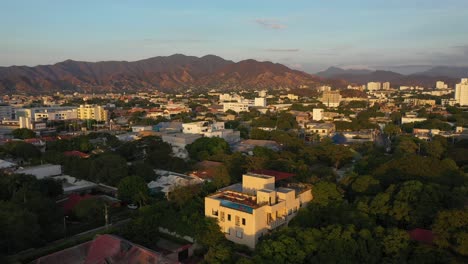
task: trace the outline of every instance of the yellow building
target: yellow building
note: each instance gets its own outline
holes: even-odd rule
[[[108,111],[103,108],[102,106],[92,105],[80,105],[80,106],[77,110],[78,115],[78,119],[86,120],[87,119],[93,119],[97,121],[107,121],[108,119]]]
[[[274,229],[280,226],[285,225],[296,215],[298,210],[307,203],[312,200],[312,195],[310,187],[302,184],[291,184],[286,187],[275,188],[275,177],[262,174],[248,173],[243,176],[242,183],[232,185],[220,190],[220,191],[205,198],[205,215],[209,217],[217,218],[219,226],[224,233],[227,239],[239,244],[244,244],[251,248],[255,248],[259,238]]]

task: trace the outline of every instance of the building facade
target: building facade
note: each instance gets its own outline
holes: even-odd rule
[[[381,88],[381,83],[379,82],[369,82],[367,85],[367,90],[369,91],[373,91],[380,90]]]
[[[324,92],[320,100],[322,103],[328,107],[338,107],[340,104],[342,98],[339,91],[327,91],[329,92]]]
[[[242,112],[248,112],[249,110],[249,104],[247,103],[236,103],[233,102],[229,103],[223,103],[223,111],[225,112],[229,110],[231,110],[237,112],[237,113]]]
[[[239,244],[245,245],[251,248],[255,248],[259,238],[266,234],[270,231],[288,223],[297,213],[299,209],[312,200],[312,195],[310,187],[303,185],[276,188],[276,178],[273,176],[251,173],[243,175],[242,183],[232,185],[227,187],[212,195],[205,197],[205,216],[216,218],[221,229],[224,233],[227,239]]]
[[[78,119],[86,120],[89,119],[93,119],[97,121],[107,121],[108,119],[108,111],[104,109],[104,107],[96,105],[81,105],[79,106],[81,107],[77,108],[78,115]]]
[[[468,78],[463,78],[459,84],[456,84],[455,93],[455,97],[456,103],[460,104],[460,106],[468,106]]]

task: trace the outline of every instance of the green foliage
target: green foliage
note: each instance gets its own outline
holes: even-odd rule
[[[140,177],[136,176],[130,176],[122,179],[118,185],[118,195],[119,199],[125,202],[132,202],[140,205],[141,206],[147,203],[149,199],[149,191],[146,183],[144,179]]]
[[[83,200],[78,203],[74,209],[73,213],[79,220],[89,222],[94,222],[102,224],[104,223],[104,217],[105,203],[101,199],[97,198],[89,198]]]
[[[203,137],[196,140],[191,144],[187,145],[186,148],[191,158],[199,161],[207,159],[211,156],[221,155],[230,153],[230,148],[228,143],[224,139],[216,137],[209,138],[207,137]]]
[[[313,192],[314,198],[312,202],[312,203],[321,206],[326,206],[332,203],[336,202],[340,202],[343,200],[343,196],[342,192],[336,184],[328,182],[322,181],[313,186]]]
[[[5,150],[8,154],[13,156],[13,157],[22,159],[26,161],[30,161],[38,159],[41,157],[41,153],[38,148],[31,144],[20,141],[13,141],[5,144],[4,147]]]
[[[252,121],[252,127],[264,127],[275,128],[281,130],[287,131],[298,127],[298,125],[295,118],[292,114],[286,112],[282,112],[278,114],[271,114],[269,113],[265,115],[262,115],[258,117]]]
[[[39,245],[44,241],[56,239],[61,235],[60,225],[62,221],[63,214],[55,201],[56,197],[63,192],[61,184],[49,179],[38,180],[32,175],[14,174],[8,175],[0,173],[0,238],[0,254],[5,253],[13,253],[31,246]]]
[[[451,248],[459,254],[464,256],[468,256],[468,209],[460,209],[458,210],[452,210],[442,211],[438,214],[433,227],[434,233],[435,231],[437,235],[435,239],[435,243],[442,248]]]
[[[128,167],[125,159],[118,155],[112,154],[104,154],[99,156],[93,160],[91,165],[90,172],[91,180],[101,183],[104,183],[112,186],[116,186],[119,182],[122,179],[128,175]]]
[[[4,253],[11,253],[34,245],[38,242],[40,233],[40,228],[35,215],[24,208],[11,202],[0,201],[0,238],[0,250]]]
[[[36,137],[36,133],[32,130],[25,128],[19,128],[17,129],[16,129],[11,132],[14,138],[21,139],[25,139],[34,138]]]

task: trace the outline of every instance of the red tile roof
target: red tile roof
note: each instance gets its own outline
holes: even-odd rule
[[[256,170],[252,171],[252,173],[261,174],[275,177],[275,181],[278,181],[290,178],[296,175],[292,173],[283,172],[272,170],[262,169],[258,169],[260,170]]]
[[[67,200],[62,204],[65,214],[67,214],[71,212],[76,206],[80,201],[91,198],[95,197],[95,196],[88,194],[82,195],[74,193],[69,195]]]
[[[83,158],[87,158],[91,155],[78,151],[74,150],[72,151],[67,151],[63,153],[66,156],[71,156]]]
[[[432,244],[434,239],[434,235],[432,231],[430,230],[417,228],[409,231],[408,232],[411,240],[412,240],[427,244]]]
[[[144,264],[165,263],[169,264],[178,262],[169,260],[163,257],[160,253],[152,251],[141,246],[113,235],[99,235],[92,241],[81,244],[40,258],[35,261],[36,264],[45,263],[53,264],[58,263],[102,264],[111,263],[139,263]]]

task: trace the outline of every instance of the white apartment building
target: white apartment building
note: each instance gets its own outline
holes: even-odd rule
[[[383,90],[390,90],[391,86],[390,82],[384,82],[382,85]]]
[[[77,111],[75,107],[66,107],[58,106],[56,107],[45,107],[23,108],[19,108],[15,110],[16,119],[19,119],[19,117],[23,117],[29,119],[33,122],[38,121],[42,121],[43,119],[52,120],[62,120],[77,119]]]
[[[85,104],[87,105],[82,105],[81,104],[79,108],[77,108],[78,114],[78,119],[86,120],[87,119],[93,119],[97,121],[107,121],[108,119],[108,111],[103,108],[102,106],[94,105],[89,105]]]
[[[319,135],[320,137],[324,137],[331,136],[331,134],[335,132],[336,128],[334,123],[309,123],[305,125],[305,127],[307,132]]]
[[[456,103],[460,104],[460,106],[468,106],[468,78],[463,78],[459,84],[456,84],[455,93],[455,97]]]
[[[324,92],[321,98],[320,99],[321,102],[328,107],[337,107],[339,106],[342,99],[342,98],[339,91],[327,91],[329,92]]]
[[[324,109],[320,108],[314,108],[313,110],[312,119],[315,121],[321,121],[323,118]]]
[[[78,118],[78,114],[77,109],[67,109],[59,110],[57,109],[50,111],[46,109],[42,112],[40,112],[34,113],[34,120],[38,120],[45,119],[49,121],[64,120],[69,120],[76,119]]]
[[[258,96],[261,97],[266,97],[267,95],[267,90],[262,90],[258,92]]]
[[[223,111],[225,112],[229,110],[235,111],[237,113],[246,111],[245,112],[249,111],[249,103],[227,102],[229,103],[223,103]]]
[[[299,96],[292,94],[288,94],[287,97],[288,99],[293,100],[298,100],[299,98]]]
[[[11,105],[5,104],[6,105],[2,104],[0,106],[0,121],[3,120],[11,120],[13,117],[13,107]]]
[[[226,93],[224,94],[220,94],[219,97],[219,101],[224,102],[233,101],[237,101],[237,102],[243,99],[242,96],[241,96],[237,94],[232,94]]]
[[[409,112],[407,113],[406,113],[404,117],[401,118],[401,124],[410,123],[418,122],[422,122],[427,120],[428,119],[423,117],[419,117],[418,118],[417,113]]]
[[[262,174],[248,173],[243,175],[242,183],[235,184],[222,189],[216,193],[205,197],[205,216],[216,218],[221,229],[224,233],[227,239],[236,243],[246,245],[251,248],[255,248],[259,238],[266,234],[270,231],[286,224],[297,214],[298,210],[313,199],[310,187],[303,185],[294,185],[276,188],[275,184],[277,177]]]
[[[446,84],[442,81],[437,81],[436,84],[436,88],[439,89],[448,89],[448,85]]]
[[[217,137],[222,138],[229,143],[235,143],[240,141],[240,132],[232,129],[225,129],[225,122],[217,122],[211,123],[207,121],[200,121],[196,122],[187,123],[183,124],[183,133],[188,134],[202,134],[206,137]]]
[[[321,86],[317,88],[317,91],[322,92],[326,92],[331,91],[331,88],[333,87],[329,86]]]
[[[259,98],[255,98],[254,101],[254,106],[261,107],[265,107],[267,106],[267,102],[266,98],[262,97],[257,97]]]
[[[368,92],[369,91],[373,91],[382,89],[381,88],[381,83],[379,82],[369,82],[367,85]]]

